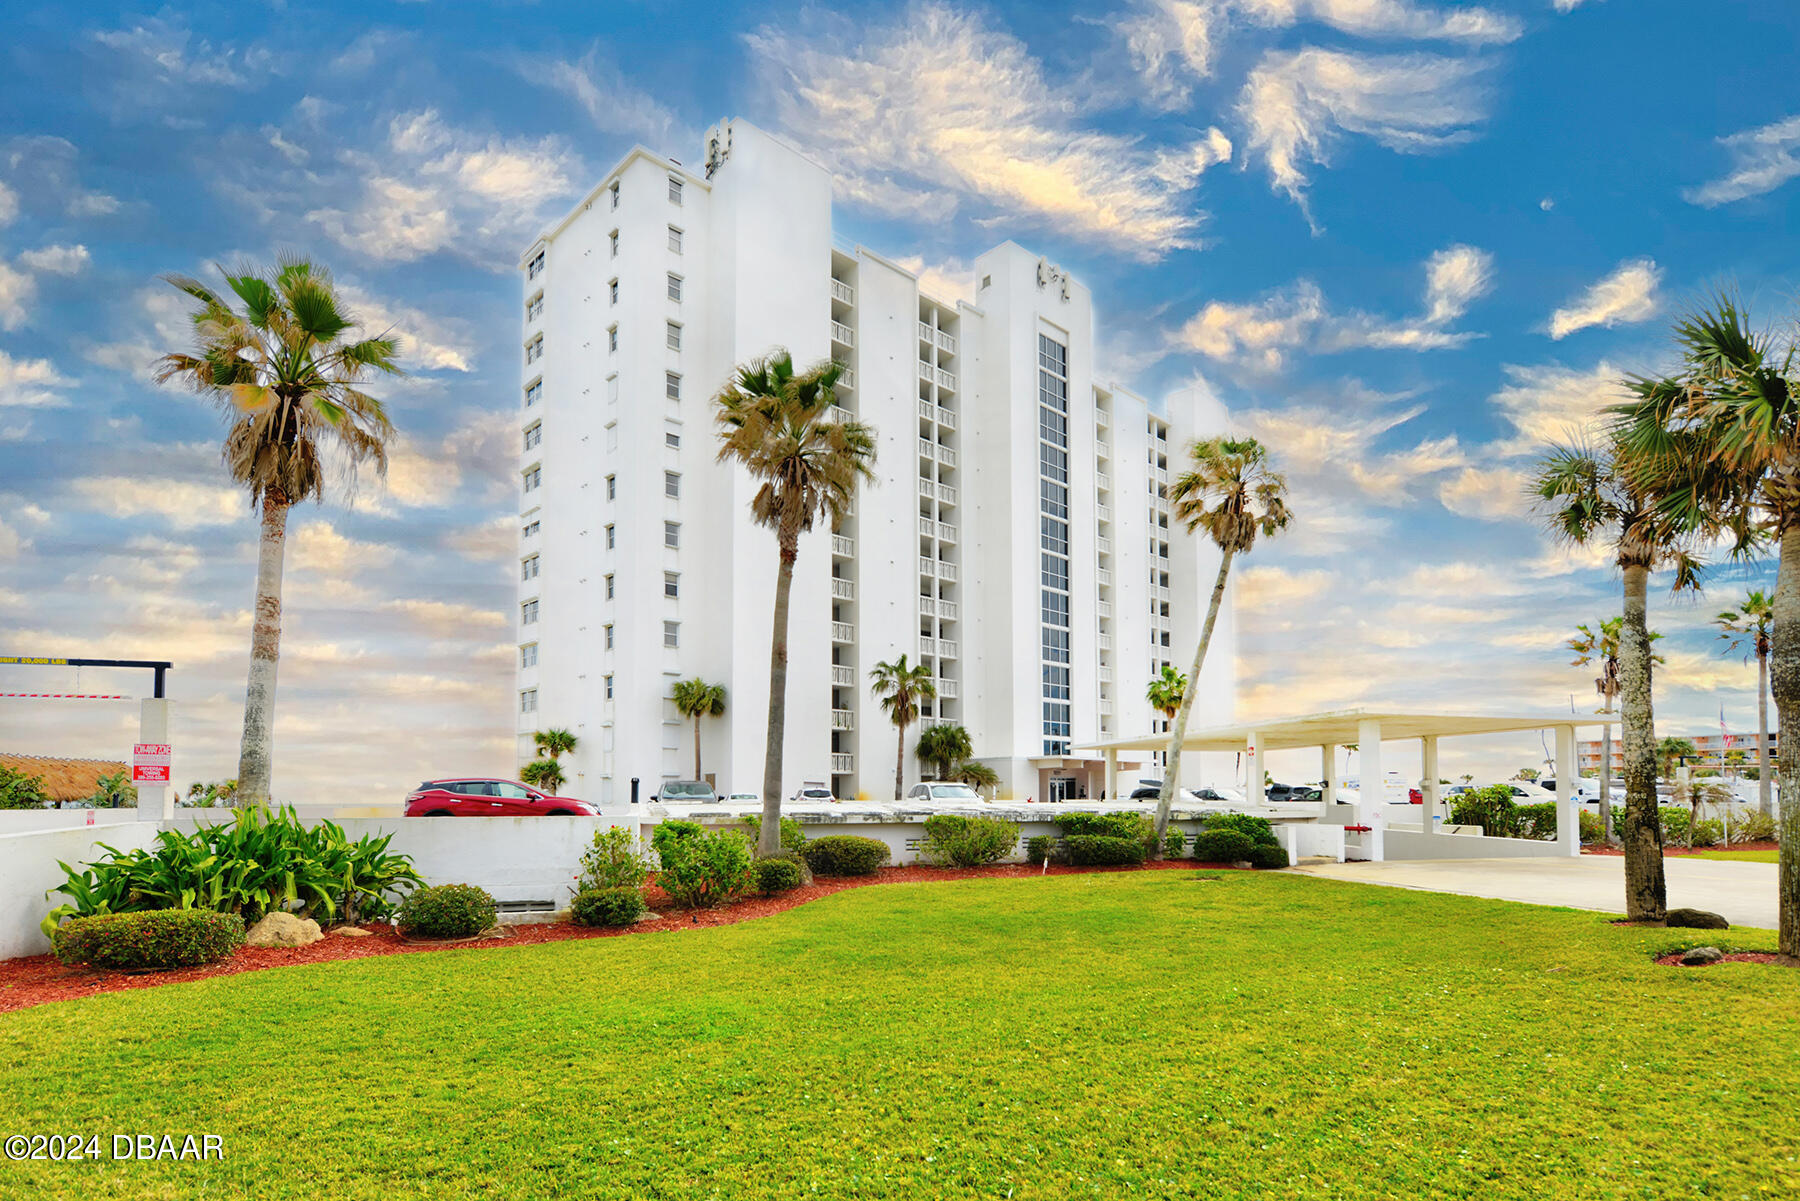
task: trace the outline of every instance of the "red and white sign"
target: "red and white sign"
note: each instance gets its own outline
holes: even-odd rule
[[[171,748],[170,744],[135,744],[133,750],[132,783],[168,784],[170,780]]]

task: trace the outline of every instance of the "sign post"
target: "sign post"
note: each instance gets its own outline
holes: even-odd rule
[[[174,817],[174,798],[170,789],[172,749],[168,741],[169,727],[169,701],[159,698],[142,699],[139,742],[133,747],[132,782],[138,787],[138,818],[142,821],[167,821]]]

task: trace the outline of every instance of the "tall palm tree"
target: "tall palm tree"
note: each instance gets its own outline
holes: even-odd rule
[[[959,764],[952,773],[952,778],[975,789],[990,788],[998,784],[1000,780],[998,773],[988,765],[978,762],[971,761]]]
[[[1254,438],[1219,437],[1195,442],[1188,450],[1189,465],[1168,489],[1174,517],[1185,522],[1190,533],[1202,528],[1221,552],[1221,560],[1193,663],[1171,729],[1155,824],[1153,855],[1160,859],[1178,781],[1182,743],[1234,558],[1253,549],[1258,536],[1271,537],[1291,522],[1284,478],[1271,467],[1267,450]]]
[[[1668,736],[1658,741],[1657,748],[1657,756],[1663,780],[1673,783],[1679,760],[1698,757],[1698,749],[1692,740]]]
[[[721,716],[726,710],[726,690],[723,685],[709,684],[699,677],[676,682],[670,696],[681,715],[692,718],[694,729],[694,780],[701,780],[701,717],[706,716]]]
[[[525,765],[520,770],[521,781],[552,793],[558,792],[567,779],[558,761],[553,758],[542,758]]]
[[[1181,705],[1187,683],[1187,677],[1170,665],[1164,665],[1157,676],[1150,681],[1146,691],[1146,701],[1156,710],[1163,714],[1167,724],[1172,722]]]
[[[1619,650],[1623,617],[1611,617],[1592,625],[1578,624],[1576,635],[1566,640],[1565,646],[1576,653],[1572,666],[1599,665],[1600,675],[1594,680],[1596,691],[1603,699],[1601,712],[1610,715],[1620,691]],[[1603,724],[1602,752],[1600,769],[1601,819],[1604,840],[1609,844],[1614,841],[1611,796],[1612,735],[1611,723]],[[1651,643],[1663,637],[1660,632],[1648,631],[1648,638]],[[1662,657],[1652,654],[1652,664],[1663,663]]]
[[[894,661],[877,663],[870,673],[871,689],[898,729],[898,738],[894,800],[901,800],[903,791],[905,730],[917,718],[920,701],[936,697],[931,668],[923,664],[909,665],[907,654],[902,654]]]
[[[915,754],[921,761],[932,765],[935,770],[935,779],[952,780],[955,768],[972,755],[972,742],[965,726],[953,723],[933,726],[923,731],[915,747]]]
[[[538,754],[553,761],[559,760],[562,754],[573,752],[579,746],[579,738],[566,729],[555,728],[548,730],[534,732],[534,743]]]
[[[760,485],[752,501],[753,519],[775,531],[779,558],[772,619],[770,680],[759,853],[771,856],[779,851],[780,814],[786,710],[787,644],[791,585],[800,537],[823,518],[835,528],[849,509],[859,483],[874,479],[875,438],[873,429],[857,422],[836,422],[829,419],[842,366],[826,360],[798,373],[789,353],[781,349],[737,368],[714,402],[721,445],[717,460],[739,464]]]
[[[1773,816],[1768,728],[1769,659],[1774,611],[1773,596],[1759,589],[1752,589],[1738,605],[1717,615],[1713,622],[1722,629],[1721,636],[1733,651],[1744,651],[1747,657],[1754,655],[1758,668],[1757,701],[1758,725],[1758,792],[1760,812],[1765,816]]]
[[[194,353],[170,352],[157,360],[156,382],[181,381],[218,404],[229,420],[222,456],[232,478],[247,489],[261,521],[255,608],[238,777],[240,803],[266,806],[270,798],[275,690],[279,652],[286,525],[289,508],[306,499],[323,497],[328,449],[350,469],[367,462],[384,474],[391,424],[381,403],[358,387],[369,373],[403,374],[397,365],[398,339],[389,334],[366,338],[338,295],[329,271],[306,260],[284,257],[273,275],[247,268],[219,274],[243,305],[242,312],[199,280],[175,274],[163,278],[199,303],[190,316],[196,342]]]

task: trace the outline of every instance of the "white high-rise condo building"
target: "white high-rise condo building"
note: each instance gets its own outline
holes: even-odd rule
[[[1192,438],[1222,429],[1225,413],[1210,396],[1190,389],[1155,405],[1097,375],[1090,292],[1062,270],[1008,241],[976,259],[974,299],[953,301],[921,292],[918,277],[877,252],[833,243],[830,173],[775,137],[736,119],[709,131],[701,173],[638,147],[522,255],[517,730],[520,760],[531,757],[534,730],[562,726],[579,736],[566,791],[610,803],[693,773],[693,729],[668,699],[675,681],[696,676],[727,686],[727,712],[701,721],[702,769],[723,793],[761,788],[777,542],[750,518],[755,484],[741,468],[719,464],[711,400],[737,364],[785,347],[801,366],[831,357],[844,364],[839,413],[877,431],[877,484],[861,488],[843,525],[803,537],[792,591],[784,791],[823,781],[841,798],[892,796],[897,732],[867,685],[872,665],[904,654],[931,667],[938,694],[906,736],[906,782],[921,778],[912,744],[931,723],[964,724],[977,757],[1000,773],[1003,794],[1022,799],[1099,798],[1103,764],[1076,751],[1082,743],[1162,727],[1143,697],[1148,679],[1166,662],[1186,670],[1216,568],[1216,554],[1173,521],[1165,490]],[[1229,607],[1222,617],[1196,707],[1196,726],[1228,720],[1233,710],[1235,641]]]

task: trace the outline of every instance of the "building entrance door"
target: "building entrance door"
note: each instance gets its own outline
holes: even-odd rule
[[[1076,779],[1072,776],[1053,776],[1050,781],[1049,800],[1053,802],[1066,802],[1076,799]]]

